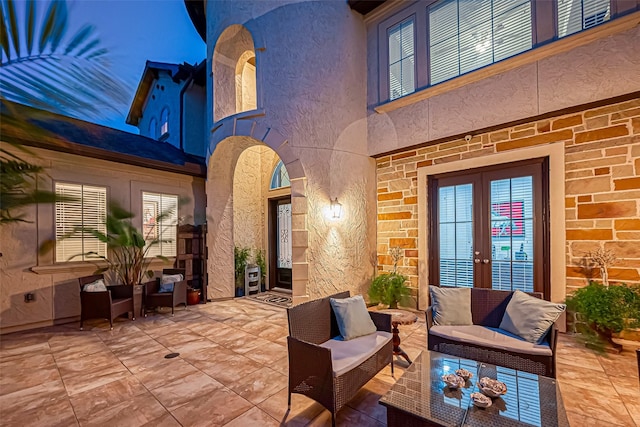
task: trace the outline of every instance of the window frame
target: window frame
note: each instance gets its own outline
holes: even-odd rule
[[[148,128],[149,138],[156,140],[158,139],[157,125],[157,121],[155,117],[152,117],[149,122]]]
[[[165,243],[160,242],[154,247],[150,248],[146,255],[146,258],[152,258],[158,255],[163,256],[168,258],[177,256],[177,227],[179,223],[180,195],[176,194],[172,194],[148,190],[148,191],[143,190],[141,193],[141,232],[146,243],[148,240],[147,238],[152,230],[147,230],[149,226],[146,220],[146,216],[145,205],[149,203],[154,203],[154,200],[145,200],[146,195],[158,197],[160,200],[160,205],[155,208],[151,219],[155,220],[164,210],[162,204],[165,198],[175,198],[176,208],[174,216],[170,221],[175,221],[175,223],[166,225],[168,227],[173,227],[172,236],[168,237],[173,241]],[[162,220],[158,223],[153,225],[154,233],[153,239],[163,239],[163,231],[165,225]],[[172,253],[165,253],[164,246],[167,245],[172,249]]]
[[[53,208],[53,218],[54,238],[55,244],[54,248],[53,261],[54,264],[62,265],[77,262],[94,262],[102,256],[108,258],[108,248],[105,242],[100,243],[97,238],[81,235],[80,237],[82,249],[81,252],[65,259],[57,259],[60,253],[59,244],[67,239],[58,240],[58,230],[59,226],[58,215],[58,209],[61,204],[69,204],[78,202],[69,201],[71,202],[55,202]],[[56,180],[53,184],[54,192],[58,195],[58,185],[75,186],[79,186],[82,195],[79,201],[81,205],[80,208],[83,218],[81,225],[71,225],[71,227],[79,227],[98,228],[96,224],[85,224],[84,219],[84,206],[85,202],[84,191],[85,187],[104,189],[103,204],[104,202],[103,223],[108,213],[109,201],[109,188],[106,186],[88,183],[84,183],[61,180]],[[89,239],[99,246],[102,246],[102,250],[98,250],[99,256],[84,256],[88,252],[85,248],[85,242]],[[102,231],[106,234],[106,225]]]
[[[169,109],[166,105],[161,111],[160,120],[160,127],[159,138],[161,138],[169,134],[169,121],[170,113]]]
[[[290,183],[290,178],[286,166],[282,160],[278,160],[273,168],[271,173],[271,177],[269,183],[269,191],[274,191],[279,190],[285,188],[290,188],[291,184]],[[280,185],[277,187],[273,186],[274,179],[277,171],[281,175],[279,172],[282,170],[283,167],[286,173],[290,184],[286,185],[282,185],[281,176],[279,178]]]
[[[421,0],[406,6],[402,3],[387,15],[382,17],[374,27],[377,32],[378,74],[378,102],[374,109],[379,112],[387,112],[396,108],[383,108],[384,104],[392,104],[404,98],[409,97],[416,100],[407,102],[412,103],[423,98],[415,94],[475,73],[499,63],[508,63],[521,55],[525,54],[554,42],[609,24],[626,15],[640,10],[640,1],[618,0],[610,0],[610,20],[562,37],[558,37],[558,0],[548,1],[531,0],[531,33],[532,47],[507,58],[491,63],[432,85],[429,80],[430,76],[428,25],[429,21],[428,9],[435,4],[447,0]],[[392,99],[390,94],[389,73],[388,31],[410,17],[414,14],[415,30],[415,88],[414,92]],[[399,106],[404,105],[407,101],[400,101]]]

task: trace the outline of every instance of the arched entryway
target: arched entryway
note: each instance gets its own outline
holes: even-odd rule
[[[228,298],[234,296],[234,247],[237,242],[246,246],[246,242],[251,243],[254,238],[242,235],[243,231],[237,232],[236,221],[242,221],[248,224],[268,217],[264,215],[249,214],[254,219],[242,218],[242,214],[234,210],[234,200],[238,203],[247,203],[246,194],[235,194],[234,187],[239,190],[237,175],[256,162],[282,160],[288,173],[290,184],[289,190],[291,202],[291,235],[292,291],[294,303],[306,299],[308,275],[307,252],[308,248],[306,179],[302,165],[289,147],[285,138],[277,130],[264,127],[251,118],[244,119],[235,115],[217,123],[212,133],[208,159],[207,196],[207,217],[208,227],[207,236],[208,258],[208,297],[212,299]],[[263,169],[269,172],[269,181],[273,163]],[[264,207],[265,197],[256,202]],[[255,175],[252,179],[257,182]]]

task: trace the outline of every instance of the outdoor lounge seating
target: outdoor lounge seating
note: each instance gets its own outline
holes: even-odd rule
[[[288,404],[291,409],[291,393],[300,393],[320,403],[331,412],[334,426],[336,413],[371,379],[383,368],[392,362],[391,315],[368,311],[377,331],[370,334],[347,340],[343,340],[340,334],[335,314],[330,302],[330,298],[341,299],[349,297],[349,291],[338,294],[300,304],[288,309],[289,334],[288,338],[289,374]]]
[[[124,314],[133,313],[132,320],[135,320],[133,300],[133,286],[121,285],[104,286],[104,275],[98,274],[79,278],[81,310],[80,323],[80,329],[83,330],[83,324],[85,319],[103,318],[108,319],[110,324],[110,328],[113,329],[113,320],[117,317]],[[101,288],[96,287],[92,288],[92,284],[101,280]],[[91,289],[102,289],[103,286],[104,290],[89,290]],[[85,288],[85,284],[90,286]]]
[[[171,307],[171,314],[174,315],[174,308],[183,303],[186,309],[187,303],[187,281],[184,280],[185,274],[185,269],[164,269],[162,273],[162,277],[146,283],[145,290],[145,310],[150,307]],[[166,276],[174,276],[179,274],[182,279],[174,281],[167,280]],[[173,285],[167,287],[170,283]]]
[[[555,378],[556,368],[557,326],[555,322],[539,344],[529,342],[500,328],[505,312],[514,292],[488,289],[472,288],[471,293],[471,305],[472,325],[439,326],[434,324],[434,314],[433,305],[426,310],[427,338],[427,346],[430,350],[501,366]],[[531,295],[541,299],[541,293],[531,293]]]

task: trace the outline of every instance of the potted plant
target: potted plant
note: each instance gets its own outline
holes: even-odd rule
[[[266,292],[266,261],[264,251],[261,249],[256,249],[255,262],[260,268],[260,286],[261,292]]]
[[[622,347],[613,341],[614,334],[619,333],[625,329],[640,327],[640,285],[629,286],[625,284],[609,286],[592,281],[585,287],[577,290],[566,299],[567,308],[574,316],[573,330],[582,334],[588,347],[599,349],[605,348],[614,351],[619,351]]]
[[[235,282],[235,296],[240,297],[244,296],[244,289],[245,271],[248,259],[250,255],[250,248],[234,246],[234,260]]]
[[[94,251],[89,251],[83,254],[86,258],[93,258],[106,264],[98,267],[94,274],[101,274],[108,271],[113,273],[116,283],[134,286],[134,303],[136,312],[140,312],[142,287],[144,281],[153,277],[154,273],[149,268],[151,261],[156,257],[168,262],[167,258],[163,256],[147,257],[152,246],[169,241],[157,238],[145,241],[145,236],[130,222],[134,215],[117,204],[112,202],[109,206],[105,220],[105,231],[83,227],[77,227],[69,234],[62,238],[68,238],[78,233],[85,233],[90,234],[107,245],[107,256],[101,255]],[[48,242],[40,248],[45,251],[53,247],[56,242]],[[156,219],[156,223],[171,213],[163,211]]]
[[[406,285],[407,277],[397,273],[397,265],[402,256],[402,250],[399,246],[389,250],[389,252],[394,261],[393,270],[391,273],[383,273],[374,278],[368,292],[370,302],[375,303],[381,303],[387,305],[392,309],[398,308],[398,303],[405,305],[409,304],[411,294],[410,290]]]

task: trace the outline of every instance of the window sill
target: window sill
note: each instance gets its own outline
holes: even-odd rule
[[[602,38],[610,36],[633,28],[640,24],[640,12],[634,12],[628,15],[615,19],[605,24],[563,38],[525,52],[500,62],[492,64],[451,80],[420,90],[400,98],[381,104],[373,109],[378,113],[383,114],[465,86],[504,72],[559,54],[590,43]]]
[[[60,263],[56,264],[31,267],[29,270],[37,274],[53,274],[80,273],[92,274],[97,270],[101,268],[107,267],[107,263],[103,262],[70,262],[66,263]],[[149,267],[153,270],[155,269],[159,270],[168,266],[162,259],[155,258],[150,262]],[[175,255],[174,257],[167,257],[171,260],[175,259]]]
[[[165,132],[167,133],[162,134],[157,140],[161,142],[162,142],[166,141],[169,137],[170,136],[169,132]]]

